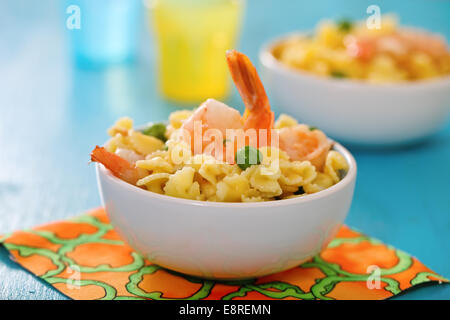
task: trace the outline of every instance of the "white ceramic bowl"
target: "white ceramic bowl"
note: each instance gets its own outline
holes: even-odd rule
[[[343,154],[349,165],[349,172],[340,182],[324,191],[298,198],[258,203],[228,203],[195,201],[171,197],[150,192],[131,185],[115,177],[111,172],[101,165],[97,165],[97,176],[101,198],[111,222],[121,236],[136,250],[153,262],[167,268],[183,273],[205,278],[224,279],[240,279],[257,277],[285,270],[296,266],[320,252],[335,235],[345,218],[351,205],[357,170],[355,161],[351,154],[339,144],[335,144],[335,150]]]
[[[365,145],[392,145],[413,142],[424,138],[434,133],[445,124],[450,112],[450,77],[439,78],[428,81],[378,85],[349,79],[339,79],[320,77],[307,72],[291,68],[283,64],[274,57],[272,53],[273,48],[285,40],[288,36],[277,39],[263,47],[260,53],[260,59],[265,86],[272,100],[272,104],[277,106],[282,111],[291,115],[305,123],[319,127],[330,136],[339,141]]]

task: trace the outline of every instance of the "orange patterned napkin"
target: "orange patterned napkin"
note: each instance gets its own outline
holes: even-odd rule
[[[252,280],[225,282],[206,280],[183,275],[160,267],[146,260],[122,241],[109,223],[108,219],[103,209],[98,209],[86,214],[67,221],[53,223],[30,230],[20,231],[4,236],[0,241],[11,253],[14,259],[25,268],[49,283],[66,295],[74,299],[255,299],[386,299],[418,284],[431,281],[448,282],[448,280],[436,274],[412,256],[344,226],[325,251],[308,262],[284,272]]]

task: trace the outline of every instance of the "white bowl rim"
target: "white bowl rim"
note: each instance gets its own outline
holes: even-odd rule
[[[356,79],[338,79],[331,77],[320,76],[308,71],[293,68],[286,65],[273,56],[273,48],[283,42],[292,37],[299,36],[305,36],[309,32],[295,31],[271,39],[261,46],[259,53],[259,59],[262,64],[268,68],[273,69],[277,69],[285,73],[298,77],[303,77],[320,82],[345,86],[358,86],[368,88],[391,90],[401,89],[418,89],[443,86],[450,86],[450,75],[442,76],[420,81],[406,81],[395,83],[372,83],[364,80]]]
[[[113,183],[117,184],[124,188],[129,189],[146,196],[160,201],[176,203],[183,205],[207,207],[217,208],[218,207],[240,208],[263,207],[276,207],[286,205],[290,205],[312,201],[323,198],[344,188],[356,179],[357,167],[355,159],[349,151],[338,143],[334,142],[333,148],[344,156],[350,168],[344,178],[334,185],[324,190],[312,194],[308,194],[304,196],[288,199],[276,200],[260,202],[218,202],[194,200],[179,198],[160,194],[145,190],[121,180],[115,176],[101,164],[96,163],[97,178],[101,174]]]

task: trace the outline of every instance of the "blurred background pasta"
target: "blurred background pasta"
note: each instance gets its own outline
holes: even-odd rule
[[[450,52],[443,36],[431,34],[419,29],[408,29],[404,26],[399,25],[398,17],[394,15],[384,15],[381,20],[379,28],[368,29],[365,21],[355,21],[345,18],[335,21],[326,20],[319,23],[312,34],[296,35],[278,45],[273,52],[274,56],[288,66],[296,69],[308,71],[318,75],[339,78],[363,79],[373,83],[384,83],[420,80],[446,76],[450,75]]]

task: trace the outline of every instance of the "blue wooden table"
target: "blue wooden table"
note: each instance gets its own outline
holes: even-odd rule
[[[155,55],[151,37],[143,24],[139,57],[137,63],[100,70],[84,70],[73,67],[68,52],[63,8],[60,1],[5,0],[0,2],[1,21],[0,42],[0,234],[68,217],[100,205],[93,167],[88,165],[90,149],[107,138],[105,131],[119,116],[128,115],[140,122],[165,119],[177,107],[159,97],[156,87]],[[353,205],[346,223],[414,255],[433,270],[450,278],[450,124],[431,139],[419,145],[391,150],[365,150],[350,147],[358,162],[359,172]],[[255,60],[260,45],[274,36],[297,29],[311,29],[317,20],[324,17],[339,17],[364,18],[370,1],[291,1],[249,0],[240,46],[241,50]],[[63,295],[27,272],[10,260],[7,251],[0,249],[0,299],[66,299]],[[396,11],[402,18],[402,22],[424,27],[443,34],[450,40],[450,1],[385,1],[377,0],[382,12]],[[404,299],[450,299],[450,286],[432,286],[414,290],[398,298]],[[235,91],[227,103],[242,109],[242,104]]]

